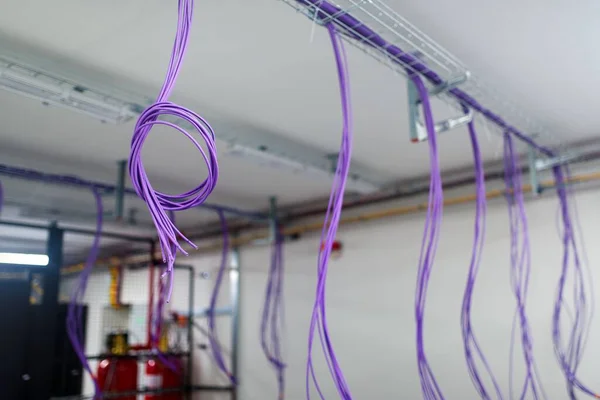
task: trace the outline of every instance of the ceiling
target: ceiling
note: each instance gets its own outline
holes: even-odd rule
[[[340,142],[341,116],[335,66],[327,33],[280,1],[268,0],[197,0],[189,47],[172,99],[194,110],[223,131],[236,129],[236,134],[244,136],[244,127],[276,134],[328,152],[335,152]],[[518,1],[486,2],[471,0],[387,1],[390,6],[464,62],[476,76],[498,91],[527,115],[549,127],[552,134],[540,139],[562,144],[595,136],[600,128],[600,114],[596,109],[600,95],[600,56],[594,38],[600,37],[600,2],[589,0]],[[151,97],[159,92],[170,54],[177,19],[176,0],[54,0],[3,0],[0,16],[0,50],[17,52],[67,76]],[[0,90],[0,163],[112,182],[116,181],[116,161],[127,158],[134,122],[114,126],[71,111],[44,106],[36,101]],[[405,79],[352,47],[348,52],[355,126],[354,161],[375,170],[385,181],[398,181],[428,175],[428,146],[409,143]],[[220,152],[220,181],[210,201],[250,209],[266,209],[269,196],[277,196],[282,204],[294,204],[328,196],[330,181],[265,167]],[[202,160],[181,134],[159,128],[152,132],[144,150],[144,161],[154,186],[170,192],[184,192],[206,176]],[[7,183],[6,196],[13,202],[25,201],[83,211],[94,206],[90,195],[77,196],[60,188],[27,186],[14,182]],[[461,129],[440,136],[440,156],[444,170],[470,166],[472,157],[467,133]],[[502,138],[479,125],[484,160],[496,160],[501,156]],[[182,224],[197,225],[213,214],[190,213]],[[436,115],[448,114],[444,105],[435,104]]]

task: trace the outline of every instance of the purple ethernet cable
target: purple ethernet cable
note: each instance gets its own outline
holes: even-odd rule
[[[472,325],[471,312],[473,297],[477,276],[480,266],[485,234],[487,205],[484,169],[474,124],[472,120],[468,125],[469,134],[472,146],[474,162],[476,195],[476,213],[475,217],[473,251],[471,258],[463,299],[461,317],[461,324],[465,355],[467,365],[471,379],[480,397],[487,400],[492,398],[485,386],[480,373],[477,368],[477,363],[481,362],[485,368],[488,376],[491,380],[498,399],[503,399],[501,390],[477,340]],[[463,110],[466,114],[469,110],[463,106]]]
[[[84,335],[82,330],[83,322],[83,308],[80,304],[83,300],[89,278],[99,253],[100,237],[102,231],[103,217],[103,209],[101,195],[97,188],[93,187],[92,189],[96,204],[97,211],[96,230],[91,249],[86,260],[84,267],[73,289],[67,311],[66,330],[72,346],[83,367],[93,380],[95,392],[95,399],[101,395],[97,380],[90,367],[84,351]]]
[[[159,361],[165,366],[177,374],[181,372],[179,366],[173,360],[163,353],[159,346],[160,340],[163,334],[163,328],[164,310],[167,300],[167,287],[171,287],[173,283],[169,281],[168,286],[165,282],[166,279],[173,280],[174,278],[174,274],[167,274],[166,266],[165,265],[163,271],[159,278],[158,297],[155,310],[153,316],[150,342],[152,350],[154,351]],[[175,224],[175,215],[173,211],[169,211],[167,214],[170,220]],[[153,307],[154,305],[150,303],[149,307]]]
[[[165,81],[155,103],[144,110],[137,121],[133,134],[129,159],[129,173],[136,193],[146,202],[156,228],[164,261],[167,265],[166,273],[172,275],[177,249],[186,256],[187,254],[178,241],[178,237],[196,249],[196,246],[179,231],[168,216],[166,211],[181,211],[198,206],[205,202],[216,186],[218,175],[217,155],[214,132],[208,123],[196,113],[183,107],[168,101],[178,75],[186,51],[192,19],[194,0],[178,0],[178,25],[172,53]],[[154,125],[165,125],[175,129],[187,137],[202,155],[208,169],[207,178],[197,187],[182,194],[174,195],[156,191],[150,183],[142,161],[142,149],[145,141]],[[199,133],[206,145],[208,155],[198,141],[189,132],[173,123],[158,118],[170,116],[189,123]],[[171,298],[173,279],[170,279],[167,301]]]
[[[312,355],[315,331],[318,331],[322,349],[335,385],[341,399],[346,400],[351,400],[352,397],[334,350],[328,328],[326,314],[326,283],[329,259],[333,242],[336,236],[342,209],[344,193],[350,165],[352,146],[353,122],[351,106],[346,57],[343,45],[336,31],[333,23],[328,23],[327,27],[333,47],[337,68],[341,99],[343,120],[342,138],[334,180],[332,187],[320,241],[321,245],[318,256],[317,283],[314,305],[311,318],[308,341],[308,354],[306,370],[306,398],[310,400],[311,381],[312,381],[321,399],[325,399],[314,371]]]
[[[227,222],[223,211],[219,210],[218,214],[223,235],[223,242],[221,260],[214,286],[207,315],[208,319],[209,335],[209,342],[214,360],[218,367],[230,380],[232,384],[236,384],[236,378],[227,367],[225,361],[218,337],[217,332],[215,311],[220,290],[226,269],[230,246],[229,239],[229,234]]]
[[[521,344],[526,373],[519,399],[524,400],[530,391],[532,399],[547,398],[534,359],[532,337],[526,311],[526,304],[531,266],[531,257],[528,224],[525,208],[518,154],[515,150],[512,137],[507,131],[504,135],[504,176],[508,206],[510,230],[510,260],[511,266],[510,270],[511,286],[516,299],[516,308],[513,320],[510,345],[509,372],[509,389],[510,397],[513,398],[513,380],[514,346],[517,320],[519,324]]]
[[[577,370],[579,366],[588,334],[591,320],[591,309],[593,305],[588,302],[588,295],[585,284],[585,273],[580,256],[580,252],[575,235],[578,224],[573,222],[569,200],[569,193],[566,187],[565,172],[561,166],[555,166],[553,171],[558,199],[562,226],[561,236],[563,248],[563,254],[562,265],[554,307],[552,327],[552,332],[555,354],[566,379],[568,394],[571,399],[576,399],[576,388],[591,397],[600,398],[600,394],[591,389],[577,378]],[[563,335],[561,329],[563,322],[561,318],[563,307],[568,314],[568,309],[564,299],[565,286],[570,273],[572,273],[574,311],[570,319],[571,328],[566,341],[566,350],[563,341]]]
[[[263,351],[276,373],[278,388],[278,399],[283,400],[285,397],[285,370],[286,366],[283,360],[281,339],[284,322],[283,281],[284,274],[283,267],[283,256],[282,252],[283,240],[283,236],[277,228],[271,251],[271,263],[269,271],[262,314],[261,327],[261,344]]]
[[[158,345],[163,334],[163,329],[164,307],[166,303],[167,291],[168,286],[165,282],[164,275],[159,280],[159,288],[158,293],[159,293],[155,312],[153,313],[153,317],[151,335],[151,343],[152,349],[155,353],[158,360],[165,366],[177,374],[181,372],[179,366],[172,358],[167,356]],[[173,279],[175,275],[167,275],[168,279]]]
[[[428,285],[438,243],[443,209],[443,193],[435,131],[433,117],[427,89],[421,78],[412,72],[407,71],[419,94],[422,104],[426,127],[428,134],[428,139],[430,158],[430,184],[428,205],[418,267],[415,300],[416,340],[418,369],[424,400],[434,400],[445,399],[435,377],[426,356],[424,342],[424,315]]]
[[[577,243],[577,255],[581,254],[580,262],[583,266],[578,275],[582,278],[579,282],[580,286],[584,292],[588,293],[583,285],[587,273],[589,285],[589,300],[585,302],[585,313],[587,322],[581,331],[581,338],[578,342],[581,348],[578,354],[582,355],[590,335],[591,322],[595,313],[595,300],[594,287],[591,270],[590,268],[580,223],[576,199],[572,198],[575,191],[575,185],[565,185],[566,195],[568,199],[570,195],[573,201],[569,201],[568,208],[573,222],[572,227],[572,231],[573,243]],[[568,165],[564,165],[563,167],[567,182],[571,180],[571,174]],[[559,224],[558,229],[561,232]],[[588,297],[586,293],[586,300]]]

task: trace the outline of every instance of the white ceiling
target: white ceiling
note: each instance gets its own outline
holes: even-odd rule
[[[189,47],[175,91],[174,100],[225,126],[242,124],[278,134],[333,153],[339,147],[341,123],[336,73],[329,41],[324,29],[314,28],[309,20],[277,0],[197,0]],[[600,127],[600,113],[595,109],[600,99],[600,57],[595,38],[600,37],[600,2],[593,0],[516,1],[437,0],[421,1],[389,0],[389,5],[463,61],[477,76],[503,92],[507,101],[515,102],[524,113],[552,128],[562,143],[596,135]],[[0,15],[0,55],[3,46],[51,62],[61,73],[153,97],[161,85],[169,57],[176,24],[176,1],[156,0],[3,0]],[[0,163],[79,175],[89,179],[114,181],[117,161],[127,157],[133,122],[115,127],[69,111],[43,106],[36,101],[0,91]],[[352,47],[348,51],[355,122],[354,160],[377,170],[388,180],[400,180],[428,174],[427,146],[409,144],[405,80]],[[328,182],[257,166],[221,153],[219,184],[211,201],[250,209],[265,208],[269,195],[277,195],[282,203],[291,204],[328,195]],[[203,179],[205,173],[201,160],[179,133],[156,129],[144,150],[145,163],[155,186],[179,193]],[[471,149],[464,129],[440,136],[441,165],[447,169],[471,165]],[[496,160],[501,154],[501,138],[480,129],[485,160]],[[62,204],[61,196],[51,195],[47,201]],[[436,105],[438,115],[448,112]]]

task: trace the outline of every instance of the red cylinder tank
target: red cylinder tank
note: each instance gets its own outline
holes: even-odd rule
[[[149,359],[146,364],[145,369],[145,381],[147,389],[159,389],[180,388],[184,385],[183,378],[183,371],[181,359],[177,357],[170,356],[165,358],[168,364],[158,359]],[[177,391],[160,394],[145,394],[145,400],[183,400],[183,391]]]
[[[128,350],[126,334],[111,334],[108,338],[108,344],[110,355],[98,363],[97,380],[99,388],[103,393],[129,392],[137,390],[138,372],[137,360],[133,358],[120,358],[120,356],[126,355]],[[136,394],[131,395],[133,396],[119,397],[119,399],[126,400],[136,400]]]
[[[128,392],[137,390],[138,370],[137,360],[125,358],[108,358],[101,361],[98,366],[97,377],[99,388],[104,393]],[[119,399],[126,400],[136,400],[136,394],[125,397],[119,397]]]
[[[145,371],[145,386],[149,389],[170,389],[180,388],[184,385],[183,376],[183,365],[180,357],[174,356],[162,356],[160,357],[153,357],[146,362]],[[167,393],[147,394],[144,400],[184,400],[183,391],[176,391]],[[163,353],[168,352],[168,338],[166,332],[160,337],[159,350]]]

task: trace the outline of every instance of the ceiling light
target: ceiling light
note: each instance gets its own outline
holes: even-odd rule
[[[0,58],[0,88],[21,95],[38,100],[47,105],[53,105],[73,110],[93,117],[105,122],[119,124],[130,120],[138,115],[137,105],[123,101],[81,85],[75,84],[25,65]]]
[[[295,174],[301,174],[311,176],[329,181],[333,178],[335,165],[330,171],[323,168],[312,165],[305,164],[299,161],[261,149],[238,145],[239,144],[230,144],[226,149],[226,154],[245,158],[254,162],[259,165],[282,170],[285,170]],[[353,176],[349,176],[347,180],[346,187],[348,191],[364,194],[374,193],[380,189],[380,187],[359,177]]]
[[[39,266],[47,266],[49,262],[49,258],[47,255],[37,254],[15,253],[4,253],[0,252],[0,264],[24,265]]]

